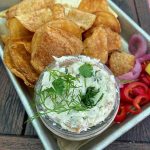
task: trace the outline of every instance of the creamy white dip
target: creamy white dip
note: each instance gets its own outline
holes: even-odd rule
[[[102,64],[96,65],[99,63],[98,60],[87,57],[82,56],[82,61],[79,61],[72,64],[68,66],[60,66],[59,64],[65,60],[72,58],[70,57],[66,57],[56,58],[56,65],[51,71],[53,70],[66,74],[66,73],[78,78],[77,80],[74,80],[74,85],[78,88],[72,88],[68,91],[71,93],[73,92],[74,97],[77,97],[74,99],[72,99],[72,94],[71,94],[67,97],[66,98],[65,92],[61,95],[56,95],[58,96],[54,98],[59,104],[61,103],[65,105],[65,108],[70,108],[66,105],[70,102],[72,105],[72,100],[80,104],[81,102],[81,97],[78,95],[85,95],[88,87],[94,87],[96,91],[97,90],[99,89],[98,93],[96,95],[93,99],[93,100],[96,105],[83,111],[78,111],[73,109],[59,113],[57,112],[49,112],[47,115],[57,123],[64,129],[68,130],[68,131],[80,133],[81,131],[85,131],[89,129],[89,128],[98,124],[105,120],[113,109],[114,109],[114,106],[116,98],[116,93],[117,91],[115,85],[115,81],[116,83],[114,76],[109,74]],[[51,87],[54,88],[52,83],[56,78],[54,79],[50,73],[49,69],[48,71],[45,71],[42,77],[41,83],[42,87],[41,91],[45,91],[44,90]],[[86,63],[91,65],[93,69],[93,75],[90,77],[86,78],[81,75],[79,69],[81,66],[85,64]],[[47,97],[44,103],[43,107],[51,109],[51,110],[54,109],[54,104],[51,98]],[[98,100],[102,95],[102,99],[98,102]],[[67,104],[66,103],[67,100]]]

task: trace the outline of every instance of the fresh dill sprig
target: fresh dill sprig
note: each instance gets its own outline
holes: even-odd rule
[[[102,99],[104,94],[102,94],[96,103],[95,103],[94,99],[97,94],[99,93],[100,89],[96,90],[95,87],[88,87],[86,91],[86,94],[85,95],[81,95],[81,101],[83,104],[84,105],[88,108],[91,108],[97,105],[98,102]]]
[[[77,101],[77,98],[75,94],[75,89],[80,87],[78,86],[76,86],[74,81],[79,81],[78,77],[74,77],[74,76],[68,73],[64,73],[57,70],[48,70],[50,74],[52,82],[52,87],[42,90],[42,88],[37,92],[38,94],[39,99],[37,101],[39,106],[41,104],[44,108],[45,109],[49,112],[55,112],[59,113],[72,110],[78,111],[81,110],[81,111],[86,109],[81,105],[80,100],[78,100],[79,102],[80,103],[76,104],[73,102]],[[51,109],[46,106],[45,103],[45,102],[47,99],[52,101],[54,106]],[[70,101],[68,100],[69,96],[70,96],[72,100]],[[60,99],[60,101],[57,100]]]

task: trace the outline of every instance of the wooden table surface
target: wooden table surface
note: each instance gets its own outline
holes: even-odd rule
[[[0,150],[42,150],[43,148],[41,143],[37,136],[37,135],[33,128],[31,124],[25,123],[24,123],[27,119],[28,117],[15,90],[7,74],[3,64],[0,59]],[[149,150],[150,148],[150,117],[149,117],[125,134],[116,141],[106,148],[106,150],[130,150],[134,149],[139,150]],[[134,20],[146,31],[150,34],[150,9],[148,4],[148,0],[112,0],[123,10]]]

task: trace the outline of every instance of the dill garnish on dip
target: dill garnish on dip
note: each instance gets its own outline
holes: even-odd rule
[[[102,64],[100,64],[98,60],[83,56],[78,57],[82,57],[82,61],[72,61],[71,63],[67,60],[76,58],[72,56],[64,56],[60,58],[56,58],[55,67],[51,68],[49,67],[44,71],[40,80],[40,88],[36,89],[36,94],[37,92],[38,98],[37,103],[41,105],[43,109],[38,112],[37,116],[41,116],[45,115],[52,119],[54,123],[59,124],[62,128],[72,132],[80,133],[82,131],[87,131],[90,127],[95,126],[105,120],[110,113],[114,107],[116,95],[116,91],[115,82],[114,76],[109,74]],[[67,63],[62,63],[65,59]]]

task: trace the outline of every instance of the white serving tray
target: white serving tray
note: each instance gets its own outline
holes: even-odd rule
[[[147,106],[143,108],[143,112],[137,115],[128,117],[128,118],[124,123],[120,124],[115,124],[108,128],[107,130],[97,137],[88,141],[88,143],[80,148],[82,150],[89,150],[87,149],[94,150],[100,150],[104,148],[110,144],[122,135],[129,130],[148,116],[150,115],[150,105],[147,105]],[[148,43],[148,44],[150,48],[150,36],[143,30],[129,17],[120,9],[110,0],[108,0],[109,2],[110,7],[117,13],[121,24],[122,30],[122,36],[125,41],[124,42],[128,41],[130,36],[135,33],[139,33],[144,36]],[[33,116],[35,111],[31,106],[30,102],[34,99],[31,93],[27,87],[25,86],[6,68],[10,78],[17,92],[26,111],[29,117]],[[43,124],[40,119],[35,119],[32,123],[43,145],[46,150],[57,150],[59,149],[57,145],[57,143],[53,135]],[[3,61],[3,46],[0,42],[0,56]],[[66,2],[68,1],[74,5],[75,3],[77,4],[79,0],[65,0]],[[0,24],[4,23],[0,19]],[[59,1],[65,1],[63,0],[56,0]]]

